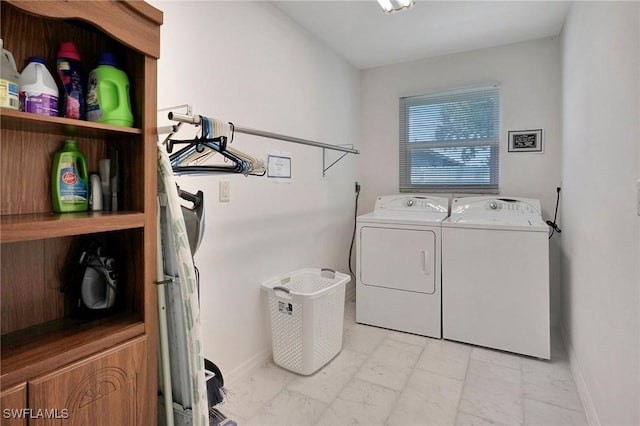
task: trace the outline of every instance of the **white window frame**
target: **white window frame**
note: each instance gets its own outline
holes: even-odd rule
[[[460,193],[499,193],[499,167],[501,124],[501,93],[499,84],[492,83],[484,85],[403,97],[399,101],[400,112],[399,159],[399,192],[437,192]],[[492,112],[493,126],[491,135],[481,138],[444,139],[439,140],[433,139],[426,141],[408,141],[411,126],[408,108],[417,106],[440,105],[445,103],[483,98],[497,97],[496,105]],[[463,177],[454,178],[452,172],[434,170],[433,174],[426,172],[433,181],[432,183],[417,183],[418,178],[427,180],[427,176],[416,176],[417,172],[412,169],[412,153],[420,151],[423,153],[432,149],[461,149],[481,147],[489,150],[489,161],[484,168],[488,168],[488,179],[485,175],[483,182],[472,182],[473,169],[457,166],[462,173]],[[433,125],[434,114],[430,120],[426,120],[425,128]],[[449,182],[435,182],[439,179]]]

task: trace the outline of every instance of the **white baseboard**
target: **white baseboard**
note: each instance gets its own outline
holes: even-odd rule
[[[579,362],[565,328],[561,326],[560,328],[563,341],[569,356],[571,370],[585,411],[586,416],[590,426],[600,426],[601,424],[594,404],[592,400],[585,380],[580,368]]]
[[[264,350],[263,350],[255,355],[239,366],[227,373],[226,372],[224,377],[225,381],[225,386],[227,387],[242,380],[243,379],[259,368],[263,366],[272,359],[272,351],[270,347]]]

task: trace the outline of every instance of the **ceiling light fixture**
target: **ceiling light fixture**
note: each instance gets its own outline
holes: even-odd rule
[[[385,13],[393,13],[405,10],[412,8],[414,4],[414,0],[377,0],[380,5]]]

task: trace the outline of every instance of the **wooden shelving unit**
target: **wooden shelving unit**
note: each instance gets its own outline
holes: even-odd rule
[[[141,1],[89,2],[2,0],[0,17],[4,47],[12,52],[20,70],[29,56],[43,56],[50,71],[55,71],[55,55],[60,42],[73,41],[82,56],[84,82],[103,51],[113,51],[130,80],[134,127],[128,128],[57,117],[48,117],[0,108],[0,304],[1,308],[0,397],[3,408],[69,408],[69,417],[64,424],[81,425],[110,425],[113,418],[108,414],[118,412],[126,425],[156,424],[157,363],[156,236],[156,209],[157,157],[156,146],[157,70],[162,12]],[[99,160],[118,150],[120,176],[119,211],[53,214],[51,210],[51,169],[53,156],[67,139],[74,139],[86,157],[89,171],[97,171]],[[69,280],[64,267],[73,248],[86,238],[96,238],[112,253],[118,264],[118,311],[96,318],[74,316],[66,295],[60,290]],[[96,391],[104,386],[112,390],[107,395]],[[8,424],[27,424],[11,420]]]

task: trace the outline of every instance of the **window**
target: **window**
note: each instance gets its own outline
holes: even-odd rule
[[[471,88],[452,91],[400,98],[400,192],[471,192],[498,193],[499,138],[500,132],[500,99],[499,86]]]

